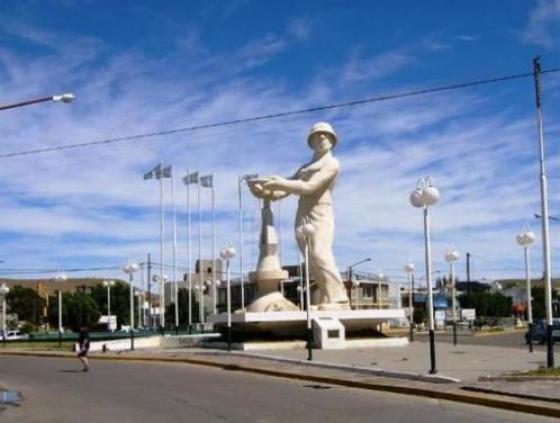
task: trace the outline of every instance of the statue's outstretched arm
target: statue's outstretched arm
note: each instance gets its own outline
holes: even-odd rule
[[[339,165],[325,167],[314,174],[307,182],[299,179],[289,179],[277,177],[272,177],[271,181],[267,182],[262,186],[266,189],[281,190],[287,192],[288,194],[305,195],[310,195],[328,186],[337,175],[339,171]]]

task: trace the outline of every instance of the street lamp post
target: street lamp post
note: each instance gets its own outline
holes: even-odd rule
[[[307,345],[308,355],[307,360],[312,362],[313,356],[312,352],[313,340],[312,325],[310,311],[310,295],[309,260],[309,244],[310,238],[315,232],[315,227],[310,223],[305,223],[297,228],[296,235],[300,240],[303,239],[305,243],[305,249],[304,253],[305,257],[305,279],[306,287],[305,285],[306,299],[306,312],[307,334]]]
[[[535,92],[537,119],[539,158],[541,211],[543,258],[543,274],[545,293],[545,313],[547,324],[547,368],[554,368],[553,318],[552,307],[551,257],[548,200],[548,189],[545,162],[545,154],[543,128],[543,114],[541,96],[541,88],[540,77],[542,73],[539,56],[533,59],[533,70],[535,86]]]
[[[62,291],[59,286],[58,293],[58,329],[59,347],[61,346],[62,336],[63,325],[62,324]],[[67,277],[64,272],[60,272],[62,273],[58,273],[55,277],[56,282],[62,282],[67,280]]]
[[[6,334],[7,330],[6,323],[6,296],[9,292],[9,287],[5,284],[3,283],[0,287],[0,294],[2,297],[2,335],[3,341],[5,344],[6,340]]]
[[[220,251],[220,257],[226,261],[226,288],[227,316],[227,339],[228,351],[231,351],[231,291],[230,268],[230,260],[235,256],[236,252],[235,248],[232,245],[225,247]]]
[[[129,275],[129,291],[130,313],[130,336],[131,350],[134,350],[134,294],[133,279],[133,275],[139,268],[138,264],[134,262],[129,262],[124,265],[122,271]]]
[[[415,264],[410,260],[404,267],[404,271],[406,272],[408,285],[409,285],[409,326],[410,330],[409,337],[410,342],[414,342],[414,321],[413,317],[414,313],[413,298],[414,292],[414,276]]]
[[[457,333],[456,294],[455,277],[454,266],[454,262],[459,259],[460,256],[458,251],[454,248],[451,248],[446,251],[444,255],[444,259],[449,263],[450,267],[451,292],[452,302],[452,317],[453,339],[453,345],[457,345]]]
[[[29,100],[11,104],[5,105],[0,106],[0,111],[9,109],[22,107],[44,102],[52,101],[64,103],[71,103],[75,98],[72,93],[64,93],[62,94],[56,95]]]
[[[350,288],[352,292],[352,287],[355,287],[357,291],[357,287],[359,286],[359,281],[355,286],[353,283],[353,268],[358,265],[367,262],[371,261],[372,259],[368,257],[368,258],[363,259],[356,262],[348,266],[348,271],[347,269],[350,286]],[[352,295],[350,295],[350,299],[352,303]]]
[[[105,280],[102,282],[103,286],[107,288],[107,310],[108,326],[108,330],[111,331],[111,313],[110,306],[111,308],[110,291],[111,287],[115,286],[115,281],[113,280]]]
[[[429,326],[430,350],[430,361],[431,363],[430,374],[437,374],[436,366],[435,343],[434,325],[433,304],[431,261],[430,223],[428,210],[429,206],[435,205],[439,199],[440,195],[438,189],[433,186],[433,182],[431,177],[427,177],[418,180],[417,187],[410,195],[410,202],[415,207],[423,209],[424,223],[425,259],[426,265],[426,277],[428,288],[428,304]]]
[[[528,339],[529,351],[533,353],[533,328],[534,330],[532,311],[531,275],[529,252],[529,248],[535,239],[535,234],[531,231],[527,229],[517,235],[516,238],[518,245],[522,246],[524,250],[524,258],[526,282],[527,306]]]

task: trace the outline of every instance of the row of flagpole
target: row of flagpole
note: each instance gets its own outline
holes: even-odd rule
[[[203,293],[204,285],[202,269],[202,233],[200,188],[211,188],[212,212],[212,302],[213,312],[216,313],[216,276],[215,267],[216,263],[215,252],[215,195],[213,179],[213,175],[199,176],[199,171],[191,173],[188,169],[186,174],[182,179],[187,188],[187,223],[188,229],[187,256],[188,261],[187,280],[189,297],[188,324],[192,328],[192,278],[191,233],[190,184],[197,184],[198,231],[199,281],[200,298],[199,307],[199,322],[204,323],[204,308]],[[163,179],[171,179],[171,192],[173,235],[173,301],[175,305],[175,328],[179,326],[178,288],[177,269],[177,231],[176,226],[174,170],[172,165],[165,167],[160,163],[144,175],[144,180],[155,179],[160,180],[160,273],[159,277],[160,285],[160,325],[165,328],[165,282],[164,265],[165,261],[164,242],[164,184]]]

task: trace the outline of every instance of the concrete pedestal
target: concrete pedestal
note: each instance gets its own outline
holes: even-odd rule
[[[249,312],[232,314],[232,327],[234,332],[249,333],[269,333],[281,336],[305,336],[307,316],[306,311],[272,311],[253,313]],[[404,309],[367,309],[363,310],[311,310],[311,319],[326,317],[336,319],[344,326],[345,334],[366,330],[373,329],[390,320],[397,320],[404,317]],[[225,326],[227,322],[227,317],[225,313],[209,316],[208,321],[219,327]]]

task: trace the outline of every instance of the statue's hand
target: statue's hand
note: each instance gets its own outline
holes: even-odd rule
[[[258,198],[262,198],[264,191],[263,187],[261,183],[251,183],[249,180],[248,184],[247,184],[251,192],[254,196]]]
[[[264,183],[262,187],[265,189],[272,190],[280,190],[284,189],[287,181],[285,178],[278,176],[275,175],[268,177],[269,181]]]

